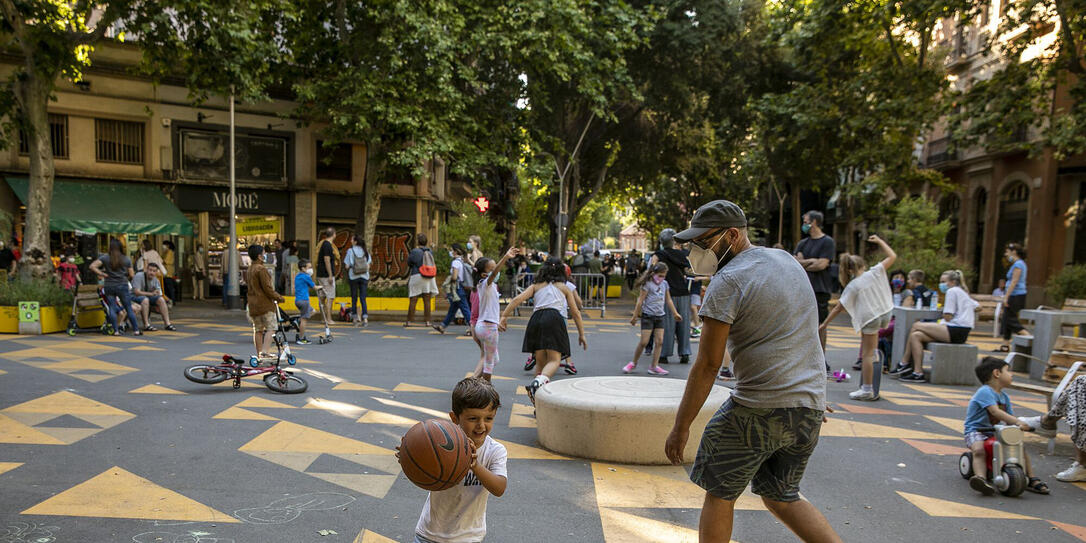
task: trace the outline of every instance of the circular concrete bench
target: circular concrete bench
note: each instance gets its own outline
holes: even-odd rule
[[[550,382],[536,393],[536,415],[539,441],[546,448],[562,454],[592,459],[631,464],[670,464],[664,452],[665,441],[671,430],[686,384],[685,380],[648,377],[615,376],[576,378]],[[690,436],[684,455],[685,462],[693,462],[706,423],[730,395],[730,389],[714,385],[705,403],[690,429]]]

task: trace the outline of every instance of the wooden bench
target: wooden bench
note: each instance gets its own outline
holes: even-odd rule
[[[1086,338],[1082,338],[1067,336],[1060,336],[1057,340],[1052,353],[1047,362],[1043,377],[1045,381],[1059,386],[1052,386],[1015,382],[1011,384],[1009,388],[1025,392],[1045,395],[1050,406],[1056,395],[1073,379],[1078,372],[1086,371]],[[1034,358],[1023,353],[1011,352],[1005,360],[1014,367],[1014,358],[1019,357]]]
[[[990,295],[976,294],[972,294],[971,298],[979,304],[975,310],[977,319],[987,321],[991,321],[993,325],[992,336],[999,337],[1000,328],[998,316],[999,316],[1002,308],[1002,297]]]
[[[99,286],[95,285],[80,285],[74,294],[74,299],[73,303],[75,308],[80,311],[84,310],[89,311],[96,308],[101,310],[101,305],[98,293]]]

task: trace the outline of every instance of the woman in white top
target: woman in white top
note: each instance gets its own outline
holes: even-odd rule
[[[481,279],[476,286],[477,312],[473,309],[473,317],[475,317],[474,336],[481,352],[479,361],[474,372],[474,377],[480,377],[489,382],[495,367],[499,360],[498,345],[498,324],[501,319],[500,295],[496,281],[500,274],[499,270],[505,265],[509,258],[515,257],[518,253],[517,248],[510,248],[499,262],[495,263],[492,259],[482,257],[475,261],[475,275]]]
[[[587,350],[587,345],[580,312],[573,295],[565,284],[564,264],[557,257],[550,257],[536,274],[536,282],[510,302],[502,314],[498,327],[500,331],[506,331],[508,315],[527,300],[533,298],[533,312],[526,329],[522,347],[523,352],[532,353],[538,362],[536,366],[537,375],[527,387],[527,392],[533,404],[536,391],[550,381],[560,365],[562,358],[570,355],[569,338],[564,315],[566,310],[573,318],[579,331],[579,344]]]
[[[862,380],[860,389],[849,394],[851,399],[865,401],[874,401],[879,399],[878,393],[873,387],[875,351],[878,345],[878,331],[889,325],[893,304],[893,298],[887,275],[896,258],[896,254],[887,243],[876,235],[868,237],[869,242],[876,243],[886,256],[880,263],[864,271],[866,264],[863,258],[857,255],[843,254],[840,259],[839,281],[844,288],[838,303],[820,326],[820,332],[824,333],[831,321],[843,310],[848,312],[851,317],[854,330],[861,333]]]
[[[912,373],[901,373],[900,380],[922,382],[926,380],[922,367],[924,346],[931,342],[962,344],[966,342],[968,336],[974,325],[975,309],[979,304],[970,297],[962,285],[963,275],[960,270],[948,270],[941,275],[939,289],[946,295],[943,307],[943,323],[933,323],[917,322],[911,328],[906,346],[903,363],[912,362]]]
[[[360,324],[364,326],[368,324],[368,314],[366,302],[370,274],[369,269],[372,262],[372,256],[368,251],[362,237],[356,234],[353,238],[353,246],[347,250],[344,260],[347,269],[352,302],[353,321],[356,325]],[[360,299],[361,311],[358,310]]]

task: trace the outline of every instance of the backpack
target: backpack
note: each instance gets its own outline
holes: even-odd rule
[[[431,251],[427,249],[423,249],[422,262],[421,266],[419,268],[419,272],[422,277],[429,278],[436,277],[437,271],[433,255]]]
[[[360,257],[358,252],[353,252],[353,263],[351,271],[356,276],[368,273],[369,267],[367,256],[364,251]]]
[[[572,267],[582,267],[585,263],[585,258],[583,254],[577,254],[572,261],[571,264]]]

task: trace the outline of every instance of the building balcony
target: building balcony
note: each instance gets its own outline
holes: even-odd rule
[[[930,141],[927,146],[927,157],[924,164],[928,167],[933,167],[958,160],[958,154],[956,150],[950,150],[950,137],[945,137]]]

